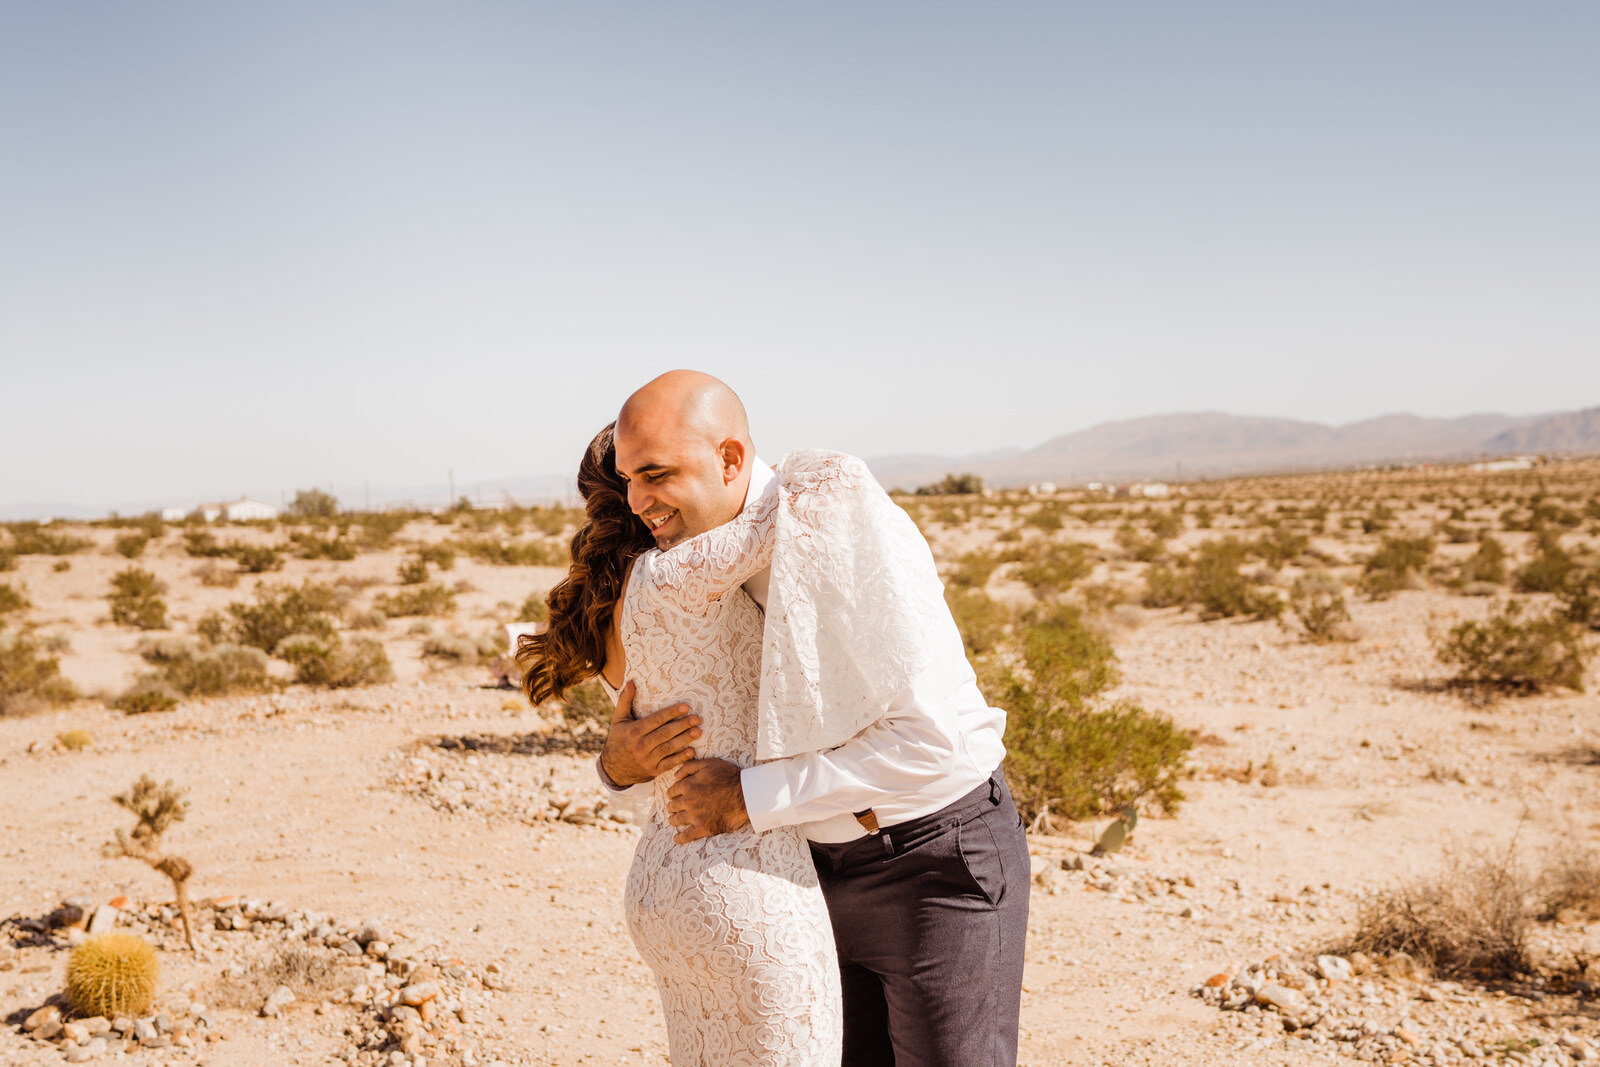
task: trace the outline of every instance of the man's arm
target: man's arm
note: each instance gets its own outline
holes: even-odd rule
[[[955,709],[906,689],[890,706],[883,717],[840,746],[824,752],[811,752],[742,769],[720,760],[692,760],[668,793],[668,821],[681,831],[674,839],[681,843],[749,824],[757,831],[823,819],[870,808],[890,797],[915,793],[948,777],[964,757]]]

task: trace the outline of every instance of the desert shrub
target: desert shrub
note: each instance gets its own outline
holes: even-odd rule
[[[492,564],[505,566],[516,565],[558,566],[567,564],[569,558],[565,547],[558,542],[546,540],[523,542],[509,542],[489,537],[461,538],[454,543],[454,548],[471,558]]]
[[[303,559],[324,559],[334,561],[346,561],[354,559],[357,554],[356,546],[348,538],[336,536],[332,537],[324,537],[315,532],[302,530],[289,531],[289,542],[295,555]]]
[[[1167,511],[1152,511],[1147,518],[1147,526],[1153,536],[1163,542],[1177,536],[1183,530],[1183,519],[1180,510],[1171,510]]]
[[[333,688],[343,688],[387,683],[395,679],[392,666],[381,643],[371,638],[357,637],[345,643],[336,636],[331,638],[301,633],[287,638],[275,649],[275,655],[295,667],[295,681],[305,684]]]
[[[1384,538],[1379,547],[1366,563],[1359,584],[1362,591],[1374,599],[1382,599],[1398,591],[1420,583],[1434,550],[1434,543],[1430,537],[1414,537],[1394,536]]]
[[[1052,533],[1063,528],[1062,507],[1056,502],[1047,502],[1023,517],[1022,521],[1027,525],[1032,526],[1046,533]]]
[[[364,611],[357,611],[348,618],[348,625],[350,629],[359,630],[381,630],[387,621],[387,614],[376,608],[370,608]]]
[[[427,583],[422,585],[406,587],[392,594],[381,595],[375,598],[374,606],[389,618],[447,614],[455,609],[455,595],[439,583]]]
[[[483,659],[491,658],[503,650],[507,642],[503,630],[473,637],[459,634],[438,634],[430,636],[423,642],[422,653],[426,657],[450,659],[462,664],[474,664]]]
[[[142,555],[150,540],[149,535],[141,532],[118,536],[114,542],[114,550],[125,558],[132,559],[137,558]]]
[[[1281,527],[1277,527],[1248,544],[1247,552],[1260,558],[1274,567],[1280,567],[1290,562],[1307,551],[1310,546],[1309,536]]]
[[[220,558],[228,555],[228,549],[217,542],[213,534],[207,530],[189,530],[184,533],[184,548],[187,555],[196,558]]]
[[[0,583],[0,615],[27,609],[32,605],[24,594],[8,583]]]
[[[1190,586],[1189,576],[1181,570],[1162,564],[1154,564],[1146,570],[1144,578],[1144,591],[1140,601],[1143,606],[1153,608],[1175,607],[1188,603]]]
[[[1326,572],[1317,571],[1296,579],[1290,594],[1290,607],[1307,640],[1317,643],[1354,639],[1355,633],[1341,584],[1338,579]]]
[[[602,737],[609,724],[615,708],[609,696],[597,680],[591,678],[567,689],[562,699],[561,713],[564,726],[572,732]]]
[[[1197,529],[1209,529],[1213,528],[1214,520],[1214,514],[1211,508],[1205,504],[1201,504],[1195,511],[1195,523]]]
[[[1228,537],[1201,545],[1194,554],[1188,592],[1189,599],[1199,608],[1201,619],[1210,620],[1239,616],[1248,616],[1260,619],[1277,618],[1284,607],[1282,598],[1271,592],[1257,588],[1239,569],[1246,555],[1246,546],[1236,538]]]
[[[1004,638],[1012,620],[1011,613],[1002,605],[984,592],[981,588],[947,588],[945,597],[970,659],[992,652]]]
[[[1559,685],[1581,691],[1587,655],[1581,628],[1560,613],[1524,618],[1520,601],[1509,601],[1484,621],[1465,621],[1451,628],[1434,646],[1440,662],[1457,669],[1452,681],[1460,686],[1534,693]]]
[[[297,490],[293,499],[285,508],[285,516],[297,519],[308,519],[331,518],[337,515],[339,503],[336,497],[330,493],[319,489],[313,488],[306,490]]]
[[[1485,533],[1479,538],[1478,549],[1461,563],[1458,578],[1463,585],[1475,583],[1502,583],[1506,580],[1505,550],[1501,542],[1490,534]]]
[[[8,632],[0,631],[0,717],[29,714],[50,705],[68,702],[77,696],[75,688],[59,674],[59,657],[51,655],[27,629]]]
[[[1593,630],[1600,630],[1600,566],[1572,570],[1558,595],[1561,606],[1561,613],[1574,624]]]
[[[131,715],[167,711],[176,707],[179,702],[179,694],[158,675],[146,674],[110,701],[110,707]]]
[[[235,588],[238,584],[239,572],[236,568],[220,566],[215,559],[207,559],[192,570],[191,574],[205,587]]]
[[[1124,522],[1115,532],[1114,537],[1115,543],[1131,558],[1140,562],[1151,562],[1161,555],[1165,548],[1165,541],[1159,537],[1145,538],[1131,522]]]
[[[1515,585],[1518,591],[1533,593],[1559,593],[1578,564],[1561,545],[1559,535],[1550,530],[1541,530],[1538,535],[1536,553],[1530,561],[1515,572]]]
[[[1168,720],[1129,701],[1107,701],[1102,694],[1116,682],[1115,658],[1108,640],[1069,605],[1053,605],[1048,612],[1021,626],[1014,657],[999,652],[980,661],[985,693],[1007,712],[1007,778],[1020,811],[1027,820],[1052,814],[1079,820],[1141,800],[1159,810],[1174,811],[1184,796],[1179,786],[1192,740]]]
[[[298,587],[263,585],[256,589],[254,604],[232,603],[226,609],[233,619],[227,633],[233,642],[269,652],[287,637],[297,634],[309,634],[331,640],[335,626],[330,615],[338,606],[338,594],[328,586],[307,581]]]
[[[13,540],[8,552],[15,555],[43,555],[62,556],[71,555],[91,547],[92,541],[63,532],[44,528],[39,522],[25,521],[8,524]]]
[[[994,553],[981,549],[966,552],[956,560],[946,579],[946,588],[984,588],[995,569],[999,566],[1000,560]]]
[[[546,595],[537,592],[529,595],[520,608],[517,617],[518,621],[544,622],[549,620],[549,608]]]
[[[982,478],[975,474],[965,473],[963,474],[947,474],[940,481],[919,487],[915,491],[916,495],[969,495],[983,493],[984,485]]]
[[[213,1002],[223,1007],[255,1014],[269,994],[281,987],[289,989],[302,1002],[315,1002],[328,999],[346,985],[341,979],[345,969],[338,966],[334,954],[302,944],[283,944],[279,943],[244,965],[226,969],[214,988]]]
[[[1574,846],[1565,849],[1552,859],[1539,878],[1545,918],[1558,919],[1575,914],[1586,919],[1600,919],[1600,851]]]
[[[417,556],[424,561],[433,565],[442,571],[452,570],[456,561],[456,551],[447,543],[420,546],[417,550]]]
[[[238,564],[240,570],[247,573],[263,573],[280,570],[284,564],[283,558],[277,549],[270,546],[257,546],[242,544],[229,545],[230,554]]]
[[[414,556],[404,561],[399,565],[397,575],[399,582],[403,585],[420,585],[428,580],[429,574],[427,561],[419,556]]]
[[[160,595],[165,590],[151,572],[130,566],[112,577],[112,592],[106,597],[111,607],[111,618],[114,623],[145,630],[166,628],[166,606]]]
[[[228,644],[200,648],[179,637],[142,642],[139,651],[142,658],[156,667],[157,671],[144,673],[135,683],[162,683],[183,696],[223,696],[238,693],[266,692],[276,688],[278,684],[268,673],[267,656],[257,648]]]
[[[0,572],[5,572],[14,569],[16,554],[8,547],[0,547]]]
[[[1378,892],[1361,904],[1354,934],[1343,950],[1378,955],[1407,954],[1440,977],[1489,979],[1510,978],[1529,971],[1528,942],[1530,920],[1525,901],[1529,886],[1510,849],[1501,856],[1482,850],[1453,850],[1448,852],[1440,872]]]
[[[1041,540],[1016,546],[1006,550],[998,557],[1001,561],[1019,563],[1014,575],[1040,595],[1064,592],[1070,589],[1073,583],[1091,573],[1094,567],[1093,546],[1081,542],[1065,543]]]

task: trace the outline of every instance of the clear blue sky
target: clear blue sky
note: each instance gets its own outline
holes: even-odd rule
[[[717,372],[745,396],[763,453],[819,444],[867,455],[1028,445],[1111,418],[1205,408],[1341,422],[1386,413],[1539,412],[1600,404],[1600,4],[1574,3],[563,3],[181,3],[9,0],[0,10],[0,504],[56,499],[100,506],[171,495],[174,501],[331,482],[397,484],[564,472],[633,386],[680,364]]]

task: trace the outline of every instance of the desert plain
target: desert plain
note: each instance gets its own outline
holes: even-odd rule
[[[539,709],[499,684],[502,625],[528,616],[563,573],[562,549],[580,515],[558,509],[475,510],[382,519],[345,514],[240,524],[14,524],[0,536],[1,581],[16,594],[0,621],[76,691],[10,685],[0,726],[0,1063],[41,1064],[88,1059],[217,1064],[663,1064],[668,1050],[653,982],[625,932],[620,894],[637,830],[604,802],[591,766],[605,723],[591,693]],[[1548,567],[1584,574],[1600,551],[1600,461],[1560,461],[1503,473],[1447,467],[1202,481],[1134,497],[1086,491],[903,496],[956,592],[981,595],[998,655],[1041,614],[1066,605],[1112,643],[1118,681],[1095,702],[1132,701],[1187,737],[1172,810],[1148,804],[1119,852],[1090,855],[1115,809],[1036,820],[1020,1060],[1024,1064],[1578,1063],[1600,1058],[1600,888],[1586,901],[1580,879],[1600,844],[1600,705],[1592,628],[1573,625],[1578,674],[1547,685],[1468,683],[1438,653],[1453,627],[1522,603],[1524,619],[1564,610]],[[1515,877],[1528,965],[1515,974],[1458,974],[1419,958],[1350,948],[1374,901],[1436,876],[1497,866]],[[89,927],[133,930],[156,944],[162,972],[151,1027],[41,1038],[37,1017],[64,988],[68,954]],[[144,775],[177,785],[190,805],[162,843],[191,862],[196,950],[186,948],[170,881],[145,863],[103,851],[134,816],[112,801]],[[324,628],[311,655],[252,653],[236,692],[174,668],[261,634],[257,612],[286,589],[308,590],[302,614]],[[1236,613],[1184,592],[1207,545],[1232,537],[1241,548],[1222,561],[1245,595]],[[133,567],[149,573],[160,625],[112,621],[113,579]],[[1312,587],[1347,611],[1313,634],[1300,616]],[[1550,871],[1578,871],[1578,890],[1556,900]],[[1388,573],[1371,562],[1399,541],[1413,546]],[[1485,535],[1505,550],[1499,571],[1482,566]],[[338,657],[361,647],[364,669]]]

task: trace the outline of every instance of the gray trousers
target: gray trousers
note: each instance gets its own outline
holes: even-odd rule
[[[844,1067],[1007,1067],[1016,1063],[1030,880],[1029,858],[1023,828],[999,769],[990,780],[941,811],[884,829],[879,834],[843,844],[812,844],[811,849],[832,921],[841,969],[844,1015]]]

